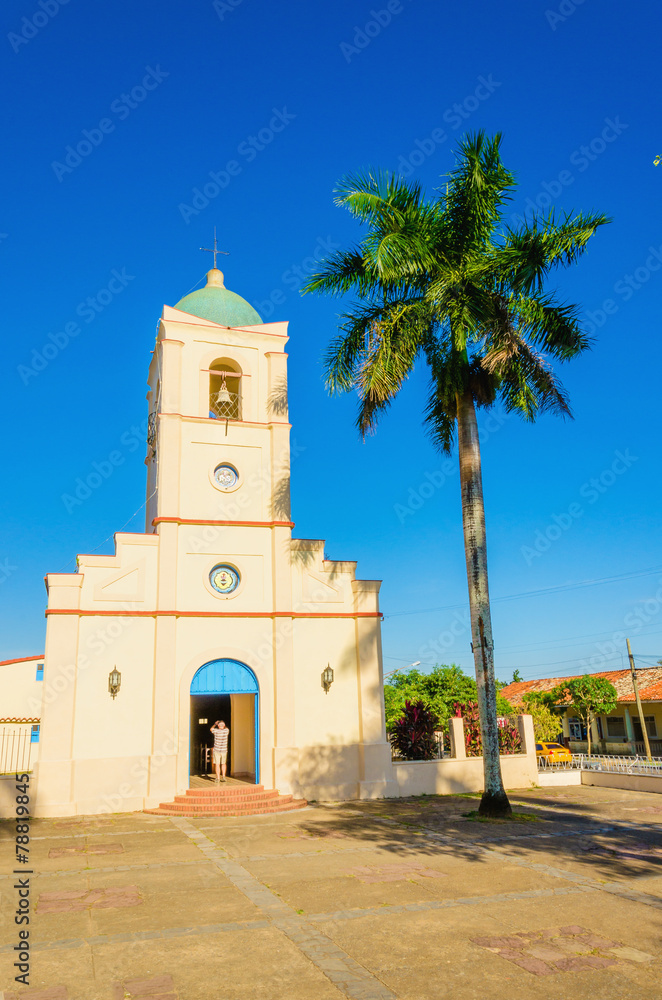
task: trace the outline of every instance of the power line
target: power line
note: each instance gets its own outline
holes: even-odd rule
[[[523,647],[515,646],[510,647],[499,647],[500,652],[521,652],[521,656],[527,656],[531,651]],[[560,644],[559,651],[565,648],[572,648],[578,646],[585,646],[589,643],[584,642]],[[643,638],[654,635],[662,634],[662,631],[658,629],[656,631],[637,633]],[[607,638],[614,636],[614,629],[601,633],[595,633],[594,637],[603,636]],[[550,640],[549,651],[554,651],[554,640]],[[544,642],[539,645],[548,646]],[[597,652],[600,653],[599,649]]]
[[[578,659],[585,659],[588,657],[574,657],[558,661],[545,661],[542,663],[529,665],[520,663],[516,665],[511,664],[507,665],[497,663],[496,667],[499,672],[513,670],[519,670],[532,671],[540,674],[539,667],[561,666],[565,664],[575,664],[579,666]],[[604,661],[608,663],[615,660],[623,662],[623,656],[619,650],[608,654],[599,653],[594,654],[603,657]],[[634,659],[655,661],[654,666],[658,666],[658,661],[662,659],[662,654],[646,654],[636,653]],[[399,662],[408,662],[408,659],[385,655],[384,659],[390,659]],[[554,674],[557,671],[552,671],[548,673]],[[649,634],[660,634],[659,632]]]
[[[639,571],[572,584],[567,584],[492,598],[492,603],[498,603],[540,596],[548,596],[555,593],[560,593],[578,589],[604,585],[611,583],[624,581],[662,573],[662,567],[655,567],[643,571]],[[384,619],[421,614],[436,613],[440,611],[453,610],[466,607],[466,602],[459,604],[409,611],[393,612],[384,614]]]
[[[505,647],[499,647],[500,652],[520,650],[526,652],[527,648],[531,646],[539,646],[552,647],[558,644],[560,649],[585,645],[585,642],[569,643],[565,643],[564,639],[583,639],[604,637],[608,637],[614,635],[614,630],[610,629],[602,632],[591,633],[580,636],[561,637],[557,639],[544,640],[534,643],[526,643]],[[658,629],[658,632],[653,632],[639,633],[645,636],[658,634],[662,634]]]
[[[610,629],[602,632],[590,633],[580,636],[562,637],[558,639],[545,640],[535,643],[528,643],[504,647],[497,646],[497,653],[506,652],[516,652],[521,650],[522,656],[526,658],[529,646],[543,646],[552,649],[554,644],[560,643],[560,649],[586,645],[585,642],[563,644],[563,639],[583,639],[601,637],[603,636],[608,637],[614,635],[614,630]],[[384,654],[384,659],[388,659],[395,660],[399,662],[408,662],[409,658],[396,657],[392,655]],[[655,631],[637,633],[641,636],[645,637],[655,635],[662,634],[662,629]],[[648,656],[654,658],[662,658],[662,654],[636,654],[640,656]],[[551,661],[554,662],[571,662],[569,661]]]

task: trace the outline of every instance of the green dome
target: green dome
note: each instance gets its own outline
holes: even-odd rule
[[[213,269],[208,272],[206,286],[183,297],[174,308],[184,312],[213,322],[226,327],[235,327],[261,325],[263,321],[254,308],[242,297],[224,287],[222,271]]]

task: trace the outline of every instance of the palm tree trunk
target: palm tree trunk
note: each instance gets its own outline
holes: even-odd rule
[[[457,395],[457,417],[464,539],[470,606],[472,643],[476,674],[484,769],[484,790],[478,812],[482,815],[502,817],[510,815],[512,810],[503,785],[500,765],[492,632],[488,585],[486,538],[479,438],[475,408],[471,391]]]

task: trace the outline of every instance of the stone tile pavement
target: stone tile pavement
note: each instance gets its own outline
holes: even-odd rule
[[[318,805],[297,813],[237,819],[183,819],[132,814],[32,821],[31,860],[30,986],[14,983],[17,933],[12,917],[17,895],[9,864],[1,872],[0,1000],[282,1000],[416,1000],[577,999],[654,1000],[662,995],[662,806],[654,794],[576,786],[510,793],[517,821],[481,823],[470,815],[478,800],[461,796]],[[0,839],[12,840],[12,823],[0,823]]]

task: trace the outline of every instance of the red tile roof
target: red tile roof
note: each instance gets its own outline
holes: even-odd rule
[[[584,675],[577,674],[564,677],[557,677],[512,683],[501,689],[499,693],[514,705],[521,705],[524,694],[535,692],[547,692],[563,682]],[[642,702],[662,701],[662,667],[637,669],[639,692]],[[620,669],[622,670],[595,672],[591,676],[606,678],[617,689],[618,703],[633,703],[635,699],[630,669]]]

